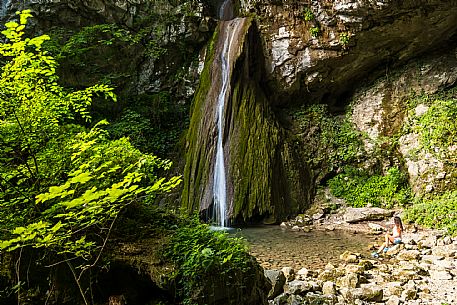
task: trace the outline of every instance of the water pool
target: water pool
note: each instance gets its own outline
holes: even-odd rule
[[[344,251],[358,252],[367,257],[369,253],[368,246],[374,242],[378,237],[371,236],[359,233],[357,234],[339,230],[331,231],[313,230],[309,232],[296,232],[289,229],[284,229],[278,226],[261,226],[240,229],[236,231],[236,235],[244,237],[247,241],[250,247],[250,252],[265,269],[279,269],[283,267],[293,267],[296,271],[303,267],[310,269],[317,269],[322,268],[329,262],[337,265],[342,262],[339,257]]]

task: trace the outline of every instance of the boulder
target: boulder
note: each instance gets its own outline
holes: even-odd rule
[[[455,244],[448,244],[450,245],[438,246],[434,247],[432,250],[432,254],[434,255],[448,257],[455,257],[457,253],[457,245]]]
[[[386,291],[389,296],[395,296],[400,297],[404,289],[401,282],[391,282],[387,283]]]
[[[349,223],[355,223],[363,221],[372,220],[382,220],[393,215],[394,211],[384,209],[380,208],[370,208],[368,207],[364,208],[347,208],[343,217],[344,220]]]
[[[419,259],[420,255],[420,252],[417,250],[403,250],[397,255],[397,259],[400,260],[408,261],[411,260],[415,260]]]
[[[289,267],[285,267],[281,269],[287,281],[291,281],[295,279],[295,272],[293,268]]]
[[[340,255],[340,259],[343,260],[348,263],[356,263],[358,262],[358,258],[361,256],[356,253],[353,253],[349,251],[345,251],[344,253]]]
[[[350,264],[345,267],[346,274],[347,273],[353,273],[361,275],[363,274],[365,270],[363,266]]]
[[[453,276],[448,271],[444,270],[430,270],[429,273],[430,273],[430,277],[434,280],[452,280]]]
[[[316,271],[307,269],[308,268],[301,268],[297,273],[296,275],[297,279],[302,280],[306,278],[314,278],[318,276],[318,274]]]
[[[283,291],[284,284],[286,283],[286,279],[282,271],[274,270],[265,270],[264,272],[265,276],[271,283],[271,288],[268,294],[267,298],[269,299],[273,299],[281,294]]]
[[[340,292],[344,298],[346,302],[343,304],[352,304],[357,302],[357,300],[360,300],[368,302],[381,302],[383,298],[383,291],[381,288],[373,286],[368,287],[358,288],[351,289],[347,288],[340,289]]]
[[[358,275],[353,273],[350,273],[346,275],[337,279],[336,284],[338,286],[342,288],[356,288],[359,284],[359,279]]]
[[[400,304],[400,300],[398,296],[394,295],[392,295],[392,297],[391,295],[385,304],[388,305],[398,305]]]
[[[387,250],[386,255],[388,255],[393,256],[398,254],[401,250],[405,249],[405,245],[403,244],[396,244],[398,245],[394,245]]]
[[[324,282],[322,288],[322,293],[325,295],[334,295],[336,294],[336,290],[335,283],[330,281],[326,281],[328,282]]]
[[[287,284],[286,289],[289,294],[296,295],[304,295],[309,292],[314,290],[314,286],[310,283],[305,281],[293,280]]]
[[[360,260],[358,264],[359,266],[364,267],[362,268],[366,271],[369,270],[373,268],[373,263],[371,261],[367,260]]]
[[[413,288],[414,287],[409,287],[404,290],[401,295],[401,298],[407,301],[412,300],[418,299],[417,298],[417,289]]]
[[[372,223],[368,223],[369,228],[373,230],[374,231],[383,231],[384,229],[384,227],[378,224]]]

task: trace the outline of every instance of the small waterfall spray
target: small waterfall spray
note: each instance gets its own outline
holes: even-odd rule
[[[2,18],[6,16],[11,0],[0,0],[1,1],[0,12],[0,18]]]
[[[221,31],[224,31],[225,39],[220,56],[221,66],[221,87],[217,101],[217,114],[216,112],[218,133],[216,151],[216,157],[214,169],[213,186],[213,209],[214,219],[217,225],[224,227],[227,225],[227,196],[226,173],[224,159],[223,137],[224,131],[224,113],[230,79],[230,69],[231,59],[230,61],[231,47],[235,36],[235,32],[232,28],[237,25],[237,20],[231,20],[222,23]],[[221,19],[231,18],[231,0],[226,0],[222,5],[219,12]]]

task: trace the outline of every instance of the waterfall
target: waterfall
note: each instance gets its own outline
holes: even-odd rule
[[[2,18],[6,16],[8,10],[8,6],[10,5],[11,0],[0,0],[1,1],[0,12],[0,18]]]
[[[224,125],[224,111],[230,82],[231,66],[231,49],[236,32],[236,28],[240,23],[240,18],[228,21],[221,21],[221,34],[225,39],[220,55],[221,73],[221,87],[217,99],[216,110],[217,132],[218,130],[216,149],[216,156],[214,168],[213,187],[213,218],[218,226],[225,227],[227,223],[227,193],[226,172],[224,160],[225,159],[223,143]],[[230,0],[225,0],[221,7],[219,13],[221,19],[228,19],[233,15]]]

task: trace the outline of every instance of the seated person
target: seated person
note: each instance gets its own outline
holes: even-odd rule
[[[394,217],[394,226],[392,230],[392,234],[386,233],[385,238],[385,242],[381,245],[377,251],[372,253],[373,258],[374,257],[379,257],[379,255],[382,251],[387,252],[389,246],[395,244],[400,244],[402,240],[401,240],[403,229],[402,221],[401,221],[400,217]]]

